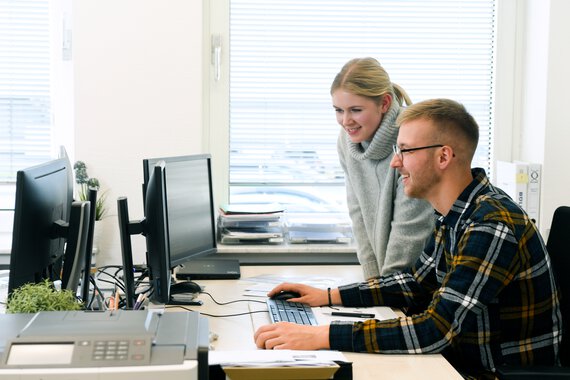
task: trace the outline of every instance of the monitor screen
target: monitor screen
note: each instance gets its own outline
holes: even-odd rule
[[[148,174],[153,166],[160,161],[164,161],[166,168],[166,188],[169,244],[170,248],[170,262],[171,268],[184,263],[193,258],[204,256],[216,252],[216,238],[213,193],[212,189],[211,158],[209,154],[145,159],[143,163],[145,189],[148,182]]]
[[[66,157],[47,162],[43,164],[17,171],[15,208],[8,291],[9,295],[15,289],[27,283],[37,283],[47,279],[53,281],[63,280],[62,287],[76,291],[85,258],[86,243],[89,220],[89,204],[85,202],[72,202],[72,184],[69,173],[72,169],[69,161]]]

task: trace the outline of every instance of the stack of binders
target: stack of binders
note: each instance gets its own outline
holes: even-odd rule
[[[518,161],[511,162],[498,160],[496,163],[496,185],[510,196],[521,208],[525,210],[538,227],[540,225],[539,221],[540,215],[540,199],[542,175],[541,172],[543,166],[539,163],[533,163]]]
[[[283,221],[283,217],[284,209],[278,205],[254,204],[242,204],[238,205],[227,204],[220,206],[218,221],[218,238],[220,243],[225,244],[280,244],[284,242]]]

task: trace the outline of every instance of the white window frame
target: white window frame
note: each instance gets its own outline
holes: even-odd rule
[[[204,80],[204,122],[203,145],[205,150],[213,155],[214,185],[217,204],[227,202],[229,193],[229,47],[229,0],[204,0],[204,55],[203,72],[208,75]],[[497,0],[497,35],[495,71],[495,100],[492,162],[499,160],[508,160],[518,145],[518,131],[514,113],[515,106],[520,100],[516,93],[520,71],[521,38],[522,34],[520,26],[524,21],[524,4],[515,0]]]

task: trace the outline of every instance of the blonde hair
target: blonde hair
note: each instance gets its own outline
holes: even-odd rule
[[[330,91],[331,95],[338,89],[343,89],[353,94],[369,98],[379,104],[383,96],[390,93],[402,106],[404,100],[407,105],[411,105],[412,101],[404,89],[398,85],[391,82],[388,74],[376,59],[369,57],[365,58],[355,58],[346,63],[338,74],[334,78]]]

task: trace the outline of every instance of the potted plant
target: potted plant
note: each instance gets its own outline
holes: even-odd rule
[[[87,201],[89,197],[89,189],[93,188],[99,191],[100,188],[100,183],[98,179],[93,177],[89,178],[86,165],[83,161],[76,161],[74,165],[75,176],[75,180],[78,185],[78,196],[80,201]],[[95,220],[98,221],[104,217],[107,211],[105,204],[106,197],[104,192],[98,193],[96,204],[96,211]]]
[[[89,189],[93,188],[98,191],[95,209],[95,222],[91,263],[94,268],[96,264],[96,258],[99,253],[99,244],[100,244],[103,227],[100,222],[107,214],[107,208],[105,203],[106,199],[106,191],[100,192],[100,183],[98,179],[93,177],[90,178],[87,172],[87,165],[82,161],[76,161],[74,165],[75,177],[75,181],[78,186],[77,191],[79,200],[84,201],[89,200]]]
[[[41,311],[54,311],[83,310],[83,303],[77,299],[74,293],[70,290],[63,289],[61,290],[56,290],[52,282],[46,279],[42,282],[35,284],[31,283],[25,284],[14,290],[7,301],[6,310],[7,313],[35,313]]]

